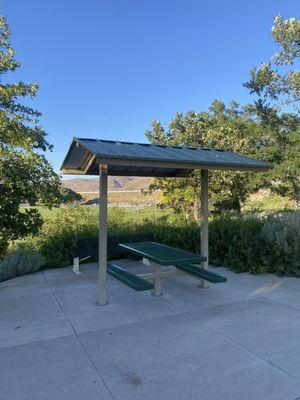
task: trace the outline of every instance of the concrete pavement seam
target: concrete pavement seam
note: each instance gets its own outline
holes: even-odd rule
[[[280,371],[283,373],[300,382],[300,379],[284,369],[280,367],[271,361],[265,358],[256,352],[248,348],[247,346],[243,345],[224,333],[224,332],[212,325],[203,319],[198,318],[191,314],[187,311],[186,313],[191,317],[197,321],[205,324],[212,329],[217,332],[230,341],[239,347],[249,352],[253,355],[257,357]]]
[[[75,336],[77,339],[84,352],[91,363],[97,374],[109,393],[113,400],[117,400],[116,399],[108,385],[102,376],[96,365],[90,356],[88,352],[77,333],[75,329],[70,320],[66,314],[55,293],[51,286],[50,286],[48,281],[45,275],[43,273],[44,278],[52,293],[57,303],[65,317],[73,331]]]

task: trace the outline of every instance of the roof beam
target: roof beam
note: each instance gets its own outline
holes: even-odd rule
[[[83,171],[84,174],[87,174],[89,170],[96,158],[96,156],[92,154],[85,167]]]
[[[234,164],[211,163],[206,163],[180,162],[158,161],[135,159],[120,159],[110,158],[96,157],[96,163],[99,164],[104,163],[108,165],[112,165],[115,166],[119,165],[131,167],[139,167],[154,168],[152,167],[174,170],[192,170],[196,169],[215,170],[226,170],[249,171],[265,171],[270,168],[265,166],[252,165]]]

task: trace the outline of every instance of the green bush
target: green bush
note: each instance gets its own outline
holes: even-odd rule
[[[70,264],[72,246],[75,244],[78,236],[87,237],[96,236],[98,232],[98,218],[92,208],[84,207],[63,207],[58,213],[55,219],[46,221],[37,237],[33,237],[27,241],[32,247],[36,251],[43,255],[46,259],[46,267],[56,267],[65,266]]]
[[[210,264],[223,265],[237,272],[249,272],[254,273],[273,272],[284,275],[300,276],[300,264],[299,235],[300,213],[293,213],[259,218],[253,215],[241,216],[233,216],[225,215],[211,219],[209,225]],[[91,207],[79,207],[67,207],[60,210],[55,219],[46,221],[38,237],[34,237],[26,241],[26,245],[46,258],[45,267],[60,267],[72,264],[72,257],[71,250],[78,237],[94,237],[98,235],[98,211]],[[118,235],[145,234],[150,233],[154,235],[156,241],[162,243],[194,252],[200,253],[200,228],[194,221],[190,221],[176,215],[149,218],[142,221],[136,221],[132,216],[132,222],[121,208],[109,209],[108,222],[108,234],[112,236]]]
[[[240,216],[232,216],[226,215],[209,220],[209,243],[210,263],[216,265],[223,265],[236,272],[248,272],[256,274],[269,272],[273,272],[282,275],[300,276],[300,213],[286,213],[281,216],[258,217],[254,215]],[[140,229],[153,233],[156,241],[190,251],[200,253],[200,235],[199,226],[193,221],[187,221],[177,216],[146,219]]]
[[[154,236],[156,241],[160,243],[184,249],[185,250],[200,253],[200,229],[197,223],[192,220],[187,220],[177,215],[172,215],[170,216],[165,216],[158,218],[152,218],[144,219],[142,226],[140,228],[141,231],[147,233],[152,233]]]
[[[294,212],[277,215],[273,215],[263,218],[253,217],[247,217],[233,218],[225,217],[215,220],[210,223],[210,261],[215,264],[220,265],[224,265],[237,272],[249,272],[254,273],[273,272],[281,275],[300,276],[300,213]]]
[[[252,217],[242,218],[243,217],[236,218],[224,217],[212,221],[209,226],[210,242],[210,262],[217,265],[224,265],[237,272],[244,272],[248,271],[254,273],[268,272],[268,267],[272,253],[271,248],[266,246],[266,244],[261,238],[261,230],[264,224],[262,220]]]
[[[40,253],[34,252],[30,249],[24,246],[17,246],[9,251],[2,261],[0,263],[0,282],[9,279],[16,277],[16,276],[38,271],[45,263],[45,259]]]
[[[268,218],[263,227],[261,233],[261,237],[268,246],[271,246],[274,252],[274,268],[278,274],[288,274],[298,276],[300,276],[300,213],[294,212],[284,213]]]
[[[79,206],[75,207],[63,207],[58,213],[55,219],[46,221],[38,236],[28,239],[27,242],[33,249],[43,255],[46,259],[45,267],[58,267],[70,265],[72,261],[72,248],[76,242],[78,237],[93,237],[98,236],[98,228],[99,220],[98,211],[91,207],[83,207]],[[129,233],[135,230],[133,225],[128,224],[125,220],[125,212],[121,209],[116,209],[109,210],[108,219],[108,234],[120,235]]]

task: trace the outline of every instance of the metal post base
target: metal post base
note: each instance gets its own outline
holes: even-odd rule
[[[153,292],[152,290],[151,296],[155,297],[159,297],[163,296],[163,292],[160,292],[160,294],[155,294],[154,290]]]
[[[209,285],[207,281],[203,280],[201,280],[199,287],[205,289],[209,288]]]
[[[108,302],[104,303],[106,304],[101,304],[98,302],[97,302],[94,304],[100,307],[103,307],[108,305],[110,303]]]

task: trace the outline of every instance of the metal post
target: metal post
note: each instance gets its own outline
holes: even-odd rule
[[[208,255],[209,257],[208,248],[208,170],[201,170],[201,255],[206,257],[206,261],[202,262],[202,267],[207,270],[208,267]],[[204,288],[208,287],[207,281],[201,280],[200,286]]]
[[[99,165],[99,239],[98,252],[99,274],[99,305],[106,305],[106,280],[107,258],[107,165]]]
[[[154,290],[153,292],[154,296],[161,296],[162,294],[161,288],[162,284],[161,267],[159,264],[152,262],[151,263],[152,267],[153,265],[154,271]]]

